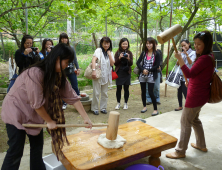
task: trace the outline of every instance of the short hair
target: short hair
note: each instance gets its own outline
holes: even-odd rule
[[[154,44],[153,45],[153,51],[155,55],[156,52],[156,44],[154,43],[156,43],[154,38],[150,37],[147,38],[147,42]],[[148,50],[148,49],[145,45],[145,51],[147,54]]]
[[[61,33],[59,37],[59,43],[61,43],[61,39],[64,38],[68,39],[68,40],[67,44],[70,45],[69,40],[69,38],[67,34],[65,33]]]
[[[183,41],[184,42],[188,44],[190,44],[189,47],[190,48],[192,49],[191,45],[188,39],[183,39],[180,41],[180,45]],[[182,50],[183,52],[183,49]]]
[[[110,45],[110,46],[108,50],[112,51],[112,42],[110,38],[108,37],[102,37],[102,39],[100,41],[100,48],[102,48],[103,50],[102,44],[104,41],[111,44]]]
[[[25,49],[24,45],[26,40],[28,39],[32,39],[33,42],[33,37],[30,35],[24,35],[21,41],[21,48],[20,48],[23,53],[25,50]]]
[[[119,51],[123,51],[122,47],[121,46],[122,43],[126,41],[128,42],[128,46],[126,50],[127,50],[131,47],[130,46],[129,42],[127,38],[122,38],[119,43]]]

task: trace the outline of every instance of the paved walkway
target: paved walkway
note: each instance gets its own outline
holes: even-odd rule
[[[222,102],[217,104],[207,104],[203,107],[201,111],[200,118],[203,124],[206,139],[207,147],[209,151],[206,153],[204,153],[191,147],[190,144],[191,142],[195,142],[195,136],[192,130],[190,141],[186,155],[186,158],[175,160],[166,158],[164,154],[174,151],[174,149],[172,149],[162,152],[161,160],[161,164],[165,170],[211,170],[209,169],[216,170],[222,170],[222,164],[221,160],[222,156]],[[148,124],[173,136],[179,139],[180,133],[180,119],[182,111],[176,112],[177,111],[172,111],[157,116],[155,117],[151,117],[146,119],[147,123]],[[29,170],[29,144],[27,144],[24,151],[24,155],[21,162],[20,170]],[[142,159],[120,167],[112,169],[115,170],[123,170],[127,167],[132,164],[139,163],[148,163],[148,157]],[[51,140],[46,140],[44,146],[44,151],[43,156],[53,153],[51,151],[51,143],[50,145]],[[67,133],[68,135],[80,132],[86,128],[79,128]],[[1,167],[5,154],[6,153],[0,153],[0,167]]]

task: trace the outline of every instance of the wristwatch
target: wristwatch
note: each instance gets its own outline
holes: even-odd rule
[[[97,69],[92,69],[92,71],[95,71]]]

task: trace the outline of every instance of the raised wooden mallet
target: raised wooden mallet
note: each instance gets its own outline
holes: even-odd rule
[[[163,32],[157,36],[157,39],[160,44],[163,44],[171,39],[172,39],[173,46],[176,53],[178,53],[178,51],[176,47],[176,45],[174,40],[174,36],[175,36],[182,32],[182,27],[178,24],[177,24],[173,26]],[[187,78],[185,76],[184,74],[184,76],[186,83],[188,83]]]

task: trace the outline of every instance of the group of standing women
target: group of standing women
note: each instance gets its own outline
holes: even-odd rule
[[[116,110],[120,109],[121,105],[121,92],[123,86],[124,92],[124,102],[123,109],[128,109],[129,90],[129,86],[131,83],[131,76],[133,61],[133,53],[129,50],[130,46],[129,42],[127,38],[122,38],[119,43],[119,47],[114,56],[112,50],[112,43],[109,37],[103,37],[100,41],[100,48],[96,49],[92,60],[92,64],[93,90],[93,98],[92,100],[91,109],[95,115],[99,115],[99,109],[101,113],[107,114],[107,109],[108,94],[107,96],[108,88],[108,84],[112,82],[112,77],[111,73],[113,65],[115,65],[115,71],[119,77],[116,80],[116,84],[117,88],[116,93],[117,104],[115,108]],[[157,107],[156,98],[153,92],[154,88],[155,81],[158,77],[158,74],[160,66],[160,62],[161,58],[159,52],[156,51],[156,40],[150,36],[147,40],[145,51],[141,53],[136,65],[138,66],[140,70],[139,79],[141,87],[141,95],[144,108],[142,109],[141,113],[145,113],[147,111],[146,104],[146,86],[148,82],[149,94],[153,102],[154,110],[152,116],[159,114]],[[101,78],[96,79],[96,64],[101,64]],[[99,102],[99,96],[101,92],[100,109],[98,108]]]

